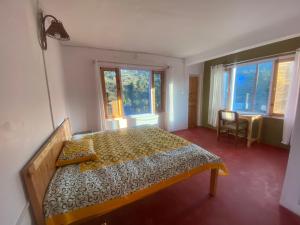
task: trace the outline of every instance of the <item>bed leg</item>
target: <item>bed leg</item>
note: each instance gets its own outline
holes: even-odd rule
[[[211,169],[210,185],[210,196],[214,197],[216,195],[217,183],[218,173],[218,169]]]

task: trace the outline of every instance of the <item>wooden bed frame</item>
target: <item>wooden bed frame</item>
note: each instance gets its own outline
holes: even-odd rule
[[[35,155],[27,164],[23,169],[22,172],[23,177],[27,191],[30,202],[37,225],[45,225],[45,219],[43,209],[43,201],[48,185],[52,178],[56,170],[56,166],[55,164],[63,145],[63,141],[70,140],[72,136],[70,123],[69,119],[65,119],[61,125],[56,129],[50,137],[39,150]]]
[[[70,123],[69,119],[65,119],[63,123],[58,127],[30,161],[26,165],[23,169],[22,173],[25,184],[30,202],[37,225],[45,225],[45,219],[43,211],[43,202],[44,196],[47,190],[48,185],[52,178],[56,170],[55,164],[63,145],[63,141],[70,140],[72,136]],[[115,209],[147,196],[156,192],[173,184],[183,180],[197,173],[198,172],[190,173],[188,175],[175,180],[166,185],[162,185],[155,190],[147,192],[146,194],[138,195],[135,198],[129,199],[108,209],[104,212],[99,212],[99,216],[103,215]],[[210,195],[213,196],[216,194],[216,189],[218,173],[218,169],[211,169],[210,188]]]

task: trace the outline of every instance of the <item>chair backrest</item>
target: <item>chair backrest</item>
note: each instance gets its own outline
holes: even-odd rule
[[[239,114],[238,113],[234,111],[224,110],[220,110],[219,109],[218,114],[219,121],[224,122],[238,122],[239,118]]]

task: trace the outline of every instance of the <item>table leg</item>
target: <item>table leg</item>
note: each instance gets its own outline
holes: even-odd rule
[[[263,120],[261,117],[259,120],[258,135],[257,140],[259,144],[261,140],[261,132],[262,128]]]

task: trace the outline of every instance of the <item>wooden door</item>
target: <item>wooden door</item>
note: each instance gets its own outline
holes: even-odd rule
[[[197,112],[198,94],[198,77],[190,77],[189,80],[189,100],[188,119],[188,127],[191,128],[198,126],[197,125]]]

